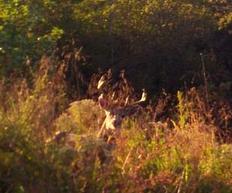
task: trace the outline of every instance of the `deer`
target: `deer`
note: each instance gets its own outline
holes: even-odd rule
[[[103,111],[105,115],[104,121],[100,125],[99,130],[97,133],[97,138],[102,139],[108,144],[112,143],[112,139],[113,141],[119,135],[121,130],[122,122],[126,117],[130,117],[140,111],[142,107],[140,105],[147,101],[147,94],[144,88],[142,91],[141,99],[137,100],[134,99],[129,95],[133,92],[129,90],[131,87],[125,77],[124,70],[120,74],[120,81],[116,82],[116,84],[110,86],[112,73],[110,69],[106,73],[101,76],[95,86],[97,89],[99,95],[96,102]],[[54,139],[57,142],[61,141],[65,141],[65,145],[71,149],[75,148],[75,142],[76,138],[74,134],[70,131],[65,131],[61,132],[56,132]]]
[[[121,103],[119,103],[118,99],[115,99],[115,91],[114,90],[110,97],[104,97],[104,93],[101,93],[99,97],[98,98],[98,103],[101,108],[104,112],[105,114],[105,118],[99,131],[97,137],[105,136],[107,132],[108,133],[113,133],[117,135],[120,132],[123,119],[127,117],[129,117],[137,113],[141,108],[140,104],[144,103],[147,99],[147,94],[145,90],[146,89],[142,89],[142,94],[140,99],[139,100],[130,102],[130,97],[127,92],[126,95]],[[128,82],[125,77],[125,72],[124,70],[120,72],[120,77],[123,84],[123,88],[129,89],[128,88],[130,87]],[[105,77],[105,73],[99,80],[97,86],[98,90],[100,90],[103,86],[107,84],[107,80]],[[114,88],[119,89],[121,89],[116,86],[112,86]],[[120,85],[120,82],[116,84]]]

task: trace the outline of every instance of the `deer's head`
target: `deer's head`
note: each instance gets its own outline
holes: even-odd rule
[[[125,117],[130,117],[141,109],[141,107],[142,106],[138,105],[146,100],[146,95],[145,91],[144,91],[140,100],[130,103],[128,101],[125,101],[124,105],[118,105],[115,101],[104,98],[104,95],[102,94],[99,96],[98,101],[99,104],[102,109],[104,110],[105,114],[105,118],[104,122],[102,126],[102,129],[110,130],[118,131],[121,127],[122,122]],[[129,95],[127,98],[128,99]]]

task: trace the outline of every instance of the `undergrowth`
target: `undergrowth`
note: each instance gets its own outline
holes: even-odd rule
[[[28,86],[24,80],[15,80],[13,85],[9,85],[2,81],[0,87],[0,188],[0,192],[7,193],[43,193],[48,192],[52,193],[91,192],[108,193],[125,192],[132,193],[136,192],[153,193],[208,193],[212,192],[225,193],[232,193],[232,145],[222,140],[219,134],[220,129],[214,116],[213,106],[206,104],[199,90],[194,88],[185,92],[178,92],[176,97],[177,103],[173,115],[156,121],[150,110],[148,113],[148,108],[138,115],[124,120],[122,126],[122,130],[115,140],[115,148],[109,148],[109,144],[97,136],[99,130],[104,119],[104,113],[95,101],[88,99],[69,103],[65,96],[65,88],[63,82],[63,69],[51,69],[51,61],[43,60],[40,70],[35,77],[33,86]],[[67,145],[65,137],[57,138],[58,134],[62,133],[72,135],[74,143]],[[154,111],[158,111],[156,107],[151,107]],[[223,125],[223,118],[219,125]]]

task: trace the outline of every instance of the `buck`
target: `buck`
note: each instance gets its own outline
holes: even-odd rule
[[[140,99],[136,101],[131,99],[130,96],[126,95],[120,104],[118,98],[115,99],[115,93],[120,89],[115,86],[116,90],[111,93],[107,89],[103,89],[103,87],[107,88],[111,88],[108,82],[110,78],[110,71],[108,71],[107,74],[102,75],[97,84],[97,88],[100,94],[97,100],[97,102],[100,107],[104,112],[105,116],[104,120],[99,129],[97,133],[97,138],[102,138],[108,143],[111,138],[116,136],[120,133],[122,122],[124,118],[129,117],[140,111],[141,109],[140,103],[141,104],[146,101],[147,97],[146,91],[143,89],[142,95]],[[54,139],[59,143],[60,141],[64,141],[66,146],[72,149],[75,147],[75,142],[76,138],[74,133],[65,131],[67,132],[57,132]],[[121,77],[124,87],[128,87],[128,83],[123,74]],[[117,85],[121,85],[118,82]]]
[[[101,108],[104,110],[105,114],[105,118],[103,123],[98,133],[98,137],[103,136],[108,133],[112,133],[117,134],[121,130],[121,126],[122,122],[125,117],[129,117],[138,112],[141,108],[140,104],[146,101],[147,97],[147,93],[146,92],[144,88],[142,94],[142,95],[140,99],[141,100],[135,101],[130,104],[129,100],[130,96],[126,96],[126,98],[123,104],[125,105],[121,106],[123,105],[117,105],[117,100],[113,100],[109,101],[106,97],[105,99],[103,92],[98,98],[98,102]],[[97,88],[100,89],[106,84],[105,80],[107,80],[103,77],[106,75],[103,75],[100,79],[98,83]],[[122,79],[123,77],[123,83],[128,84],[123,73]],[[109,98],[111,99],[115,98],[114,97],[115,92],[113,92],[112,96]]]

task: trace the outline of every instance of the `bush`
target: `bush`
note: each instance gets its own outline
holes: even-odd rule
[[[105,115],[93,100],[83,100],[72,102],[65,111],[66,101],[64,97],[61,74],[59,70],[49,74],[51,65],[43,59],[41,70],[36,77],[34,86],[30,88],[22,81],[7,89],[5,84],[1,84],[1,90],[7,91],[1,93],[0,126],[0,172],[1,192],[18,192],[22,193],[39,192],[160,192],[208,192],[217,191],[226,193],[231,191],[231,185],[232,170],[231,166],[232,148],[231,144],[218,142],[215,134],[218,129],[209,119],[210,111],[205,111],[204,100],[195,88],[187,93],[178,94],[178,104],[174,114],[166,120],[154,122],[145,110],[136,117],[124,119],[120,134],[116,137],[114,146],[112,146],[102,138],[97,135]],[[61,84],[56,84],[58,79]]]

